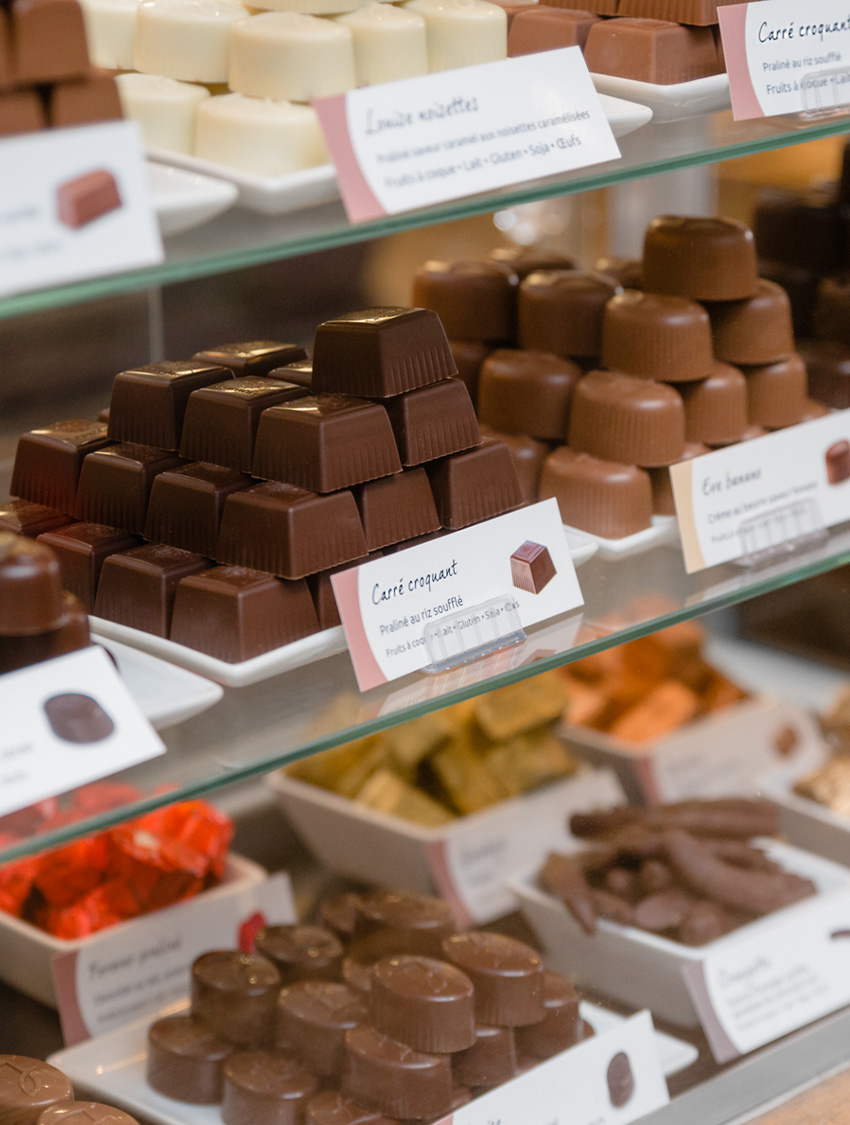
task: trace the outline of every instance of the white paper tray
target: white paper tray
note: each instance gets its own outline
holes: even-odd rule
[[[165,237],[192,229],[220,215],[236,202],[238,190],[234,185],[221,179],[148,160],[146,166],[152,203],[161,233]]]
[[[764,776],[761,780],[761,793],[779,806],[782,830],[793,844],[843,865],[850,866],[850,817],[844,816],[821,804],[794,792],[790,781],[786,778]]]
[[[58,1052],[47,1060],[65,1073],[79,1092],[85,1090],[108,1104],[113,1104],[157,1125],[222,1125],[219,1106],[197,1106],[167,1098],[150,1088],[145,1077],[147,1054],[147,1029],[154,1018],[146,1018],[123,1028]],[[669,1077],[693,1063],[699,1055],[696,1048],[671,1036],[655,1031],[662,1072]],[[623,1017],[583,1001],[580,1013],[594,1028],[601,1035],[623,1021]],[[182,1003],[160,1014],[170,1014],[187,1006]]]
[[[596,544],[600,558],[620,558],[646,551],[665,543],[674,543],[678,541],[678,524],[675,516],[652,516],[652,526],[630,536],[617,539],[607,538],[564,524],[572,552],[573,538],[579,536]]]
[[[161,730],[184,721],[203,712],[220,700],[223,694],[222,688],[208,679],[189,671],[178,668],[150,654],[112,639],[101,641],[114,658],[123,681],[144,715],[156,729]]]
[[[731,106],[728,75],[724,73],[682,83],[659,85],[613,76],[591,73],[591,79],[598,92],[641,104],[651,109],[653,123],[673,122],[726,109]]]
[[[647,105],[627,100],[621,97],[600,93],[599,99],[604,113],[615,138],[624,136],[647,124],[652,118],[654,111]]]

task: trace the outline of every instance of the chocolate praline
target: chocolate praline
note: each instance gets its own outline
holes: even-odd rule
[[[618,539],[634,534],[651,526],[652,512],[652,490],[648,472],[630,464],[599,459],[563,446],[553,451],[544,463],[539,486],[539,498],[543,500],[553,497],[557,500],[562,520],[565,524],[605,538]],[[667,472],[667,468],[656,471]]]
[[[147,1081],[154,1090],[176,1100],[201,1105],[219,1104],[222,1096],[224,1059],[235,1049],[192,1015],[182,1013],[155,1021],[148,1031]]]
[[[105,1104],[85,1101],[72,1101],[57,1104],[46,1109],[39,1115],[37,1125],[138,1125],[136,1119],[119,1109]]]
[[[415,1049],[435,1053],[451,1053],[469,1048],[475,1041],[475,1016],[472,984],[468,976],[451,964],[431,958],[408,955],[400,955],[378,961],[373,968],[369,1007],[372,1024],[384,1034]]]
[[[357,920],[354,932],[355,939],[364,938],[379,931],[391,931],[385,942],[396,936],[406,945],[396,950],[388,949],[375,960],[394,951],[421,954],[425,956],[438,956],[442,940],[455,931],[454,919],[449,904],[438,898],[414,892],[377,889],[361,895],[357,905]]]
[[[572,394],[583,373],[576,364],[549,354],[512,349],[500,349],[493,352],[483,363],[479,377],[478,414],[481,422],[505,433],[525,434],[535,439],[561,441],[566,436]]]
[[[370,1109],[392,1117],[418,1120],[438,1117],[450,1111],[452,1096],[452,1075],[449,1055],[437,1055],[415,1050],[393,1040],[367,1025],[362,1025],[346,1033],[346,1060],[342,1089],[346,1096]]]
[[[283,985],[309,980],[339,980],[344,950],[342,944],[333,933],[321,927],[295,924],[272,926],[261,929],[255,936],[255,947],[258,953],[269,959],[277,968]]]
[[[224,1066],[224,1089],[221,1114],[224,1125],[301,1125],[307,1102],[317,1093],[318,1081],[289,1055],[278,1051],[257,1050],[238,1052],[229,1057]]]
[[[412,299],[415,304],[431,310],[438,315],[450,339],[501,343],[513,341],[516,333],[516,297],[519,278],[511,269],[491,262],[434,260],[425,261],[414,273]]]
[[[345,984],[324,980],[305,980],[283,988],[279,996],[275,1037],[277,1045],[293,1053],[310,1072],[322,1076],[340,1076],[345,1054],[345,1032],[367,1020],[367,1010],[362,996]]]
[[[681,458],[685,442],[685,412],[681,395],[670,385],[613,371],[592,371],[579,382],[573,397],[568,442],[573,451],[588,453],[597,458],[648,467],[672,464]]]
[[[548,270],[531,273],[521,282],[518,303],[518,338],[521,347],[528,350],[554,354],[562,358],[598,356],[601,351],[603,314],[607,301],[621,290],[614,278],[607,275],[576,270]]]
[[[195,960],[192,967],[192,1014],[228,1042],[241,1045],[258,1044],[269,1040],[274,1026],[277,998],[281,984],[280,975],[275,965],[264,957],[224,950],[207,952]]]
[[[60,1070],[41,1060],[12,1054],[0,1055],[0,1119],[4,1125],[35,1125],[41,1112],[54,1104],[71,1102],[74,1096],[70,1081]]]
[[[628,290],[613,297],[605,307],[602,331],[602,363],[607,367],[640,377],[675,383],[686,383],[704,378],[710,373],[713,361],[711,332],[708,314],[698,303],[679,297]]]
[[[754,296],[758,290],[758,275],[755,245],[752,233],[744,224],[732,219],[665,215],[652,220],[647,229],[644,242],[642,280],[646,290],[708,301],[745,299]]]
[[[543,969],[540,957],[531,947],[515,939],[484,931],[472,931],[447,937],[443,943],[443,956],[468,975],[475,989],[476,1018],[479,1023],[497,1026],[521,1026],[538,1022],[544,1017],[543,997]]]

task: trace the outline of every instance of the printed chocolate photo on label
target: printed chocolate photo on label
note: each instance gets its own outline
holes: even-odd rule
[[[114,731],[114,723],[110,717],[92,697],[79,693],[66,693],[49,698],[44,704],[44,710],[54,734],[63,741],[79,744],[89,744],[101,741],[109,736]]]
[[[537,595],[543,590],[557,573],[548,548],[544,545],[531,541],[526,541],[511,554],[510,559],[512,584],[515,588]]]
[[[836,485],[850,478],[850,441],[842,440],[832,444],[825,452],[825,458],[828,481],[830,485]]]

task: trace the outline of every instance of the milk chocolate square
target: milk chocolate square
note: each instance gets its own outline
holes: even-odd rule
[[[169,635],[173,604],[178,582],[183,578],[209,568],[213,564],[199,555],[162,544],[147,544],[127,551],[113,554],[104,560],[95,601],[94,614],[99,617],[165,638]]]
[[[160,473],[177,467],[183,463],[177,456],[157,448],[130,443],[121,443],[88,455],[85,459],[80,473],[75,514],[79,520],[94,522],[140,534],[144,531],[149,498],[154,478]]]
[[[517,13],[510,25],[508,40],[508,57],[515,57],[531,53],[577,45],[583,48],[590,29],[601,17],[590,12],[556,7],[541,3],[528,5]]]
[[[832,485],[836,485],[850,478],[850,442],[842,440],[830,446],[825,453],[825,458],[828,482]]]
[[[477,448],[453,455],[427,464],[427,470],[439,516],[443,527],[454,530],[474,524],[522,506],[523,499],[510,451],[504,443],[487,439]]]
[[[584,50],[585,61],[590,72],[615,76],[662,85],[677,84],[718,73],[720,69],[711,28],[705,27],[688,27],[668,20],[625,17],[602,21],[590,29]]]
[[[512,583],[514,587],[536,595],[540,593],[557,573],[547,547],[532,541],[526,541],[510,555]]]
[[[73,513],[80,471],[86,455],[111,444],[105,424],[84,419],[73,419],[48,425],[23,434],[18,441],[10,489],[12,495],[68,513]]]
[[[149,500],[144,535],[150,541],[164,543],[209,557],[215,557],[220,521],[225,501],[231,493],[252,486],[252,477],[236,470],[205,463],[192,463],[158,474],[154,480]]]
[[[47,127],[47,118],[42,101],[35,90],[15,90],[0,93],[0,137],[41,130]]]
[[[117,184],[112,173],[105,169],[97,169],[60,184],[56,189],[57,214],[60,222],[72,229],[76,230],[121,207],[122,203]]]
[[[177,452],[180,446],[184,415],[190,394],[195,390],[230,379],[233,374],[226,368],[190,360],[154,363],[125,371],[115,376],[111,394],[108,433],[114,440],[139,443]]]
[[[268,373],[268,377],[276,379],[303,387],[312,394],[312,374],[313,368],[312,361],[306,358],[273,369]]]
[[[13,0],[11,7],[12,34],[16,80],[22,85],[52,82],[84,75],[89,67],[88,54],[82,10],[77,0]]]
[[[266,376],[275,368],[296,362],[306,360],[306,351],[298,345],[276,341],[259,340],[220,345],[197,352],[192,358],[197,362],[227,367],[236,377],[249,376]]]
[[[0,90],[4,90],[14,83],[14,68],[13,47],[8,13],[4,7],[0,5]]]
[[[63,587],[80,599],[89,612],[93,611],[99,578],[105,559],[114,553],[128,550],[139,545],[141,541],[139,537],[112,527],[86,522],[78,522],[40,535],[37,539],[52,548],[59,558]]]
[[[413,468],[393,476],[389,476],[360,485],[354,491],[368,548],[371,552],[398,542],[432,533],[441,527],[427,475],[423,468]]]
[[[48,111],[50,126],[63,127],[113,120],[120,120],[123,116],[116,83],[113,75],[104,71],[91,71],[87,76],[55,84],[50,90],[48,98]]]
[[[392,398],[385,403],[402,462],[406,466],[413,466],[479,445],[481,436],[472,401],[467,387],[460,379],[447,379]]]

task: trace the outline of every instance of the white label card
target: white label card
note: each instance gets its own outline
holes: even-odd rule
[[[850,12],[832,0],[808,0],[802,7],[797,0],[759,0],[755,3],[718,5],[718,15],[730,88],[734,119],[738,120],[802,112],[816,114],[850,103]]]
[[[203,953],[214,948],[233,949],[251,945],[240,941],[242,927],[254,929],[262,925],[295,923],[297,919],[289,876],[281,872],[260,883],[248,885],[234,894],[223,895],[212,892],[103,931],[74,951],[53,957],[52,967],[65,1043],[70,1045],[114,1030],[146,1015],[154,1015],[188,995],[192,962]]]
[[[360,89],[314,102],[339,176],[341,192],[350,221],[359,222],[619,158],[620,154],[579,47],[569,47]]]
[[[107,654],[95,645],[79,651],[0,676],[0,712],[5,716],[0,733],[0,816],[120,771],[166,752],[165,747],[133,700]]]
[[[161,237],[151,203],[140,132],[137,123],[120,121],[88,126],[58,129],[0,139],[0,297],[155,264],[163,260]]]
[[[846,889],[829,894],[790,921],[777,920],[773,927],[763,928],[751,938],[728,942],[725,948],[682,969],[684,978],[717,1062],[722,1063],[749,1052],[850,1003],[850,890]]]
[[[331,580],[359,685],[363,691],[429,666],[442,638],[434,636],[436,626],[445,621],[447,649],[462,636],[466,645],[476,637],[506,636],[514,620],[523,628],[579,607],[583,601],[556,500],[550,499],[333,575]],[[518,555],[524,550],[535,554],[532,561]]]
[[[850,520],[850,410],[845,410],[673,465],[670,471],[687,573],[692,573],[816,533],[820,529]]]

